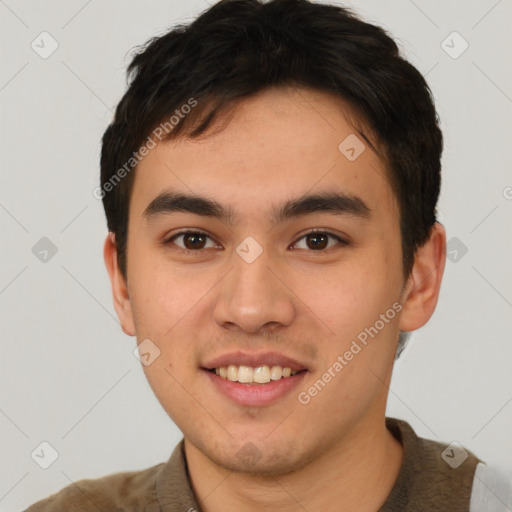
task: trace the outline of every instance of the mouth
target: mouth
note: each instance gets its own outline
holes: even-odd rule
[[[282,399],[298,386],[310,371],[303,363],[276,353],[267,353],[254,355],[238,352],[222,356],[209,362],[200,368],[202,372],[208,379],[214,390],[239,405],[250,406],[265,406]]]
[[[206,369],[207,371],[231,382],[236,382],[251,385],[263,385],[283,379],[287,379],[303,372],[307,372],[307,369],[298,370],[278,365],[269,366],[265,365],[254,367],[230,364],[231,365]]]

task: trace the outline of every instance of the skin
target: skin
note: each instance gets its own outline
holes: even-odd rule
[[[399,331],[412,331],[424,325],[435,311],[444,267],[446,238],[443,226],[434,224],[429,241],[417,251],[413,271],[404,280],[398,207],[381,158],[368,146],[353,163],[338,150],[339,143],[356,132],[357,117],[340,98],[310,89],[269,89],[239,104],[229,121],[200,139],[177,138],[150,151],[137,168],[130,206],[127,252],[127,281],[118,268],[114,235],[106,237],[104,255],[112,286],[115,307],[124,332],[140,341],[149,338],[162,352],[144,371],[159,402],[184,434],[187,462],[194,491],[203,511],[278,510],[375,511],[386,501],[399,472],[403,448],[385,427],[385,408]],[[257,407],[240,406],[218,392],[200,367],[207,359],[237,349],[248,351],[276,350],[306,363],[309,371],[299,388],[269,406]],[[361,198],[371,210],[370,218],[317,212],[275,224],[270,217],[271,207],[310,192],[338,190]],[[239,221],[234,224],[186,212],[167,213],[148,220],[142,212],[160,192],[170,189],[209,197],[231,208]],[[305,406],[296,397],[318,380],[366,327],[372,326],[397,301],[403,309]],[[209,234],[205,247],[191,254],[177,252],[187,242],[182,236],[166,247],[161,242],[183,228],[198,229]],[[349,240],[348,246],[330,238],[329,248],[318,250],[303,236],[314,227]],[[237,254],[236,247],[249,235],[262,246],[263,253],[250,265]],[[249,467],[237,454],[250,441],[261,457]]]

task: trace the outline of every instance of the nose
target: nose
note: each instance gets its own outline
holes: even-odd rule
[[[215,322],[220,326],[232,330],[240,329],[248,333],[261,333],[266,331],[270,332],[292,324],[296,314],[296,305],[294,301],[294,296],[284,274],[283,266],[272,260],[267,251],[263,251],[257,259],[251,262],[246,261],[235,253],[233,257],[233,268],[219,284],[213,314]]]

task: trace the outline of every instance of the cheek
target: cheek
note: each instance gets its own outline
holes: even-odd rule
[[[312,312],[308,314],[325,334],[322,352],[324,353],[319,369],[321,373],[333,365],[339,356],[347,356],[343,362],[343,370],[337,374],[336,382],[331,389],[340,395],[349,394],[338,403],[347,403],[353,394],[372,395],[380,385],[378,380],[368,372],[370,367],[378,375],[384,375],[388,363],[393,357],[398,328],[398,303],[400,284],[399,271],[387,268],[390,256],[376,250],[373,257],[369,254],[324,273],[317,273],[313,281],[297,279],[297,294]],[[370,378],[374,386],[370,385],[367,378]]]
[[[131,288],[131,302],[136,331],[139,343],[146,339],[151,340],[158,348],[160,355],[151,365],[144,368],[150,385],[155,389],[162,386],[162,380],[173,382],[170,374],[182,381],[189,378],[197,366],[195,347],[199,345],[205,329],[204,323],[208,317],[206,310],[207,304],[206,298],[210,289],[218,278],[216,274],[198,270],[194,273],[189,270],[178,270],[165,263],[158,263],[154,258],[149,265],[139,265],[138,272],[134,272]],[[143,261],[142,255],[139,261]],[[171,387],[166,392],[170,392]]]
[[[306,278],[297,275],[294,290],[315,317],[323,321],[326,327],[330,328],[331,334],[336,336],[353,335],[360,329],[375,321],[393,302],[393,291],[395,287],[393,283],[387,282],[384,267],[381,262],[371,261],[366,257],[355,263],[349,263],[324,270]]]
[[[150,257],[150,251],[134,251],[130,278],[130,298],[138,336],[154,337],[160,339],[170,336],[175,325],[192,310],[194,306],[207,291],[207,284],[199,277],[190,276],[183,272],[179,272],[177,268],[172,268],[169,264]]]

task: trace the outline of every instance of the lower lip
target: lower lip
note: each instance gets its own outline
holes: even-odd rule
[[[308,371],[302,371],[293,376],[283,378],[264,384],[245,384],[231,381],[222,377],[218,376],[214,373],[203,369],[215,387],[222,393],[238,404],[248,406],[266,406],[283,397],[297,387],[304,378]]]

